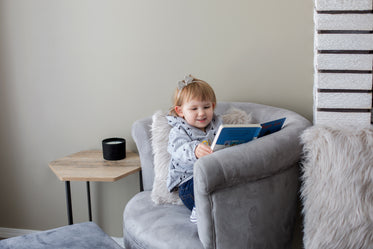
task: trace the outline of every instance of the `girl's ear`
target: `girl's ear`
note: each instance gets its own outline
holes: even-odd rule
[[[215,109],[216,105],[216,103],[212,103],[213,111]]]
[[[183,112],[181,106],[175,106],[175,111],[179,117],[183,117]]]

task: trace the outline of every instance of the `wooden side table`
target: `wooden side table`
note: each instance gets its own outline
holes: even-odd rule
[[[88,151],[82,151],[56,160],[49,163],[51,169],[61,181],[65,181],[65,187],[67,207],[68,223],[73,224],[70,181],[86,181],[88,205],[89,220],[92,221],[90,190],[90,181],[110,182],[114,182],[125,177],[141,170],[140,158],[137,153],[126,151],[126,159],[115,161],[108,161],[103,158],[102,150],[90,150]],[[142,190],[142,184],[141,173],[140,176],[140,190]]]

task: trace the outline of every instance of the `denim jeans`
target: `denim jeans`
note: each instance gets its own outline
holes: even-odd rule
[[[191,210],[192,210],[195,205],[194,196],[194,187],[193,178],[179,186],[179,196],[182,201],[187,208]]]

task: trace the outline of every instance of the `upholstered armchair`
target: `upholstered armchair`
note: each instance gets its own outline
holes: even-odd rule
[[[154,153],[151,139],[152,116],[137,121],[133,124],[132,133],[140,155],[144,190],[133,197],[128,203],[124,211],[123,220],[123,230],[125,249],[138,248],[148,249],[155,248],[186,248],[190,249],[209,248],[237,248],[241,249],[248,248],[258,249],[271,248],[290,248],[296,211],[297,194],[299,189],[299,168],[298,164],[302,150],[299,137],[303,130],[310,126],[310,122],[298,114],[291,111],[269,106],[251,103],[219,102],[215,111],[218,114],[223,114],[233,107],[240,109],[251,115],[252,122],[259,123],[285,117],[287,118],[282,130],[248,143],[224,149],[197,160],[194,167],[195,194],[198,222],[194,224],[189,221],[190,211],[182,205],[168,203],[164,204],[156,204],[152,199],[152,191],[154,180]]]

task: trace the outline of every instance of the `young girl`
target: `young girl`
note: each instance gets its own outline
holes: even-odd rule
[[[184,80],[179,82],[174,97],[174,105],[170,113],[167,117],[169,124],[173,127],[170,132],[169,137],[168,151],[171,155],[171,159],[167,183],[168,190],[171,191],[179,190],[179,195],[184,205],[192,211],[190,218],[192,222],[196,222],[196,216],[194,200],[193,175],[193,167],[196,160],[212,153],[210,146],[221,123],[221,119],[214,114],[216,103],[215,93],[208,83],[189,75]]]

